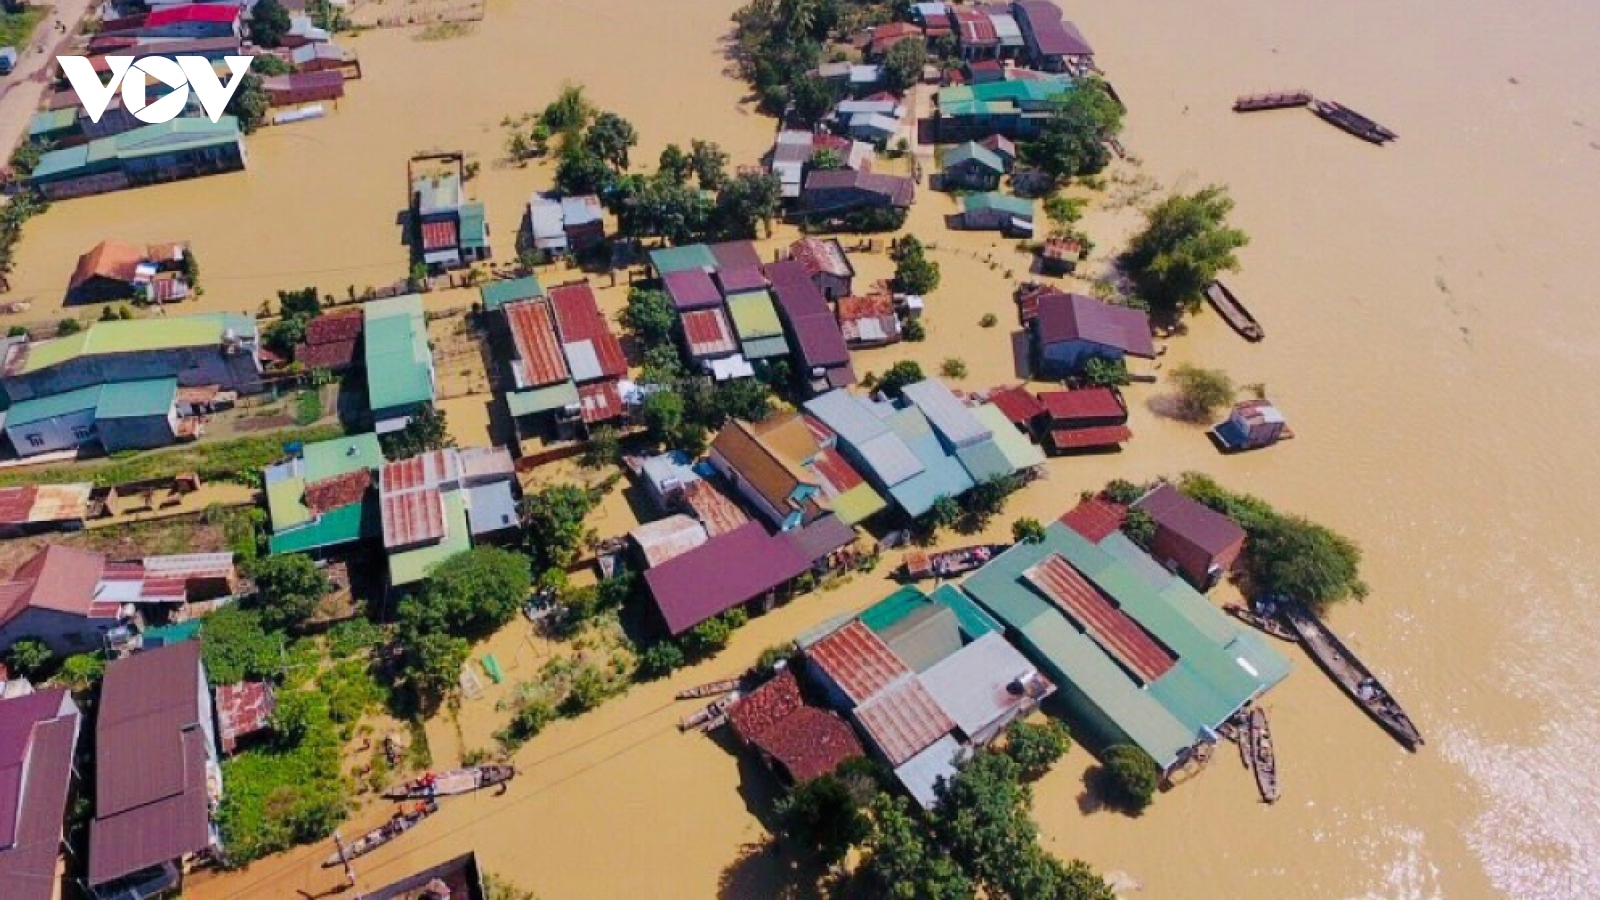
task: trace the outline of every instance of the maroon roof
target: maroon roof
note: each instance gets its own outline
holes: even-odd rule
[[[268,729],[275,707],[275,696],[271,685],[264,682],[242,682],[237,684],[220,686],[215,689],[216,712],[218,723],[218,738],[224,752],[233,753],[238,739]]]
[[[864,755],[863,750],[852,729],[835,714],[804,702],[794,673],[786,670],[735,705],[729,712],[730,725],[742,741],[758,748],[779,763],[796,783],[802,783],[832,772],[846,760]]]
[[[805,705],[798,682],[792,671],[786,669],[737,703],[729,711],[729,723],[736,736],[749,744],[757,735]]]
[[[523,378],[531,388],[566,381],[569,376],[566,360],[561,351],[549,306],[541,299],[509,303],[502,307],[512,338]]]
[[[679,311],[698,309],[721,305],[722,296],[711,276],[701,269],[692,268],[666,274],[662,279],[667,293]]]
[[[96,734],[96,815],[90,835],[89,884],[96,886],[147,867],[202,850],[209,845],[209,810],[205,766],[207,733],[201,728],[199,691],[203,690],[199,641],[184,641],[108,663],[104,678]]]
[[[1059,521],[1092,543],[1098,543],[1119,530],[1126,514],[1126,508],[1097,497],[1093,497],[1082,501],[1075,507],[1060,517]]]
[[[722,308],[714,308],[684,312],[680,317],[691,356],[697,359],[731,354],[737,351],[738,345]]]
[[[360,310],[354,310],[325,314],[312,319],[307,326],[305,334],[305,343],[312,345],[349,341],[353,341],[363,333],[364,316]]]
[[[1077,428],[1058,428],[1049,430],[1047,437],[1051,445],[1058,451],[1109,447],[1119,445],[1131,439],[1133,432],[1125,425],[1108,425]]]
[[[956,725],[916,676],[907,674],[882,690],[855,710],[855,718],[893,766],[899,766],[955,729]]]
[[[1143,684],[1150,684],[1172,669],[1177,663],[1177,657],[1153,637],[1135,620],[1110,600],[1061,555],[1051,554],[1024,572],[1022,577]]]
[[[592,382],[578,386],[580,413],[582,419],[587,425],[611,421],[619,418],[625,413],[619,385],[615,379],[604,381]]]
[[[554,312],[558,330],[563,343],[590,342],[598,359],[603,378],[619,378],[627,375],[627,362],[620,344],[600,310],[596,296],[587,280],[557,286],[549,291],[549,299]]]
[[[0,488],[0,524],[18,524],[28,522],[38,491],[36,486],[29,485],[16,487]]]
[[[1244,540],[1246,535],[1242,528],[1229,517],[1185,496],[1170,484],[1163,484],[1136,502],[1133,507],[1148,513],[1159,527],[1213,556],[1224,553]]]
[[[1013,4],[1020,14],[1019,24],[1031,37],[1031,42],[1041,55],[1080,56],[1093,55],[1093,50],[1077,27],[1072,23],[1063,19],[1060,7],[1048,0],[1026,0]]]
[[[803,362],[808,367],[831,367],[849,365],[850,354],[839,326],[825,299],[801,262],[791,260],[768,265],[765,270],[772,283],[772,292],[780,312],[790,325]]]
[[[854,543],[857,536],[854,528],[834,515],[824,515],[800,527],[783,532],[781,536],[795,547],[800,554],[812,562],[821,561],[831,554]]]
[[[351,365],[355,359],[357,343],[355,340],[296,345],[293,356],[295,361],[300,363],[307,369],[336,369]]]
[[[1032,421],[1044,412],[1044,407],[1039,403],[1038,399],[1023,386],[1019,385],[993,391],[989,394],[989,402],[993,404],[1013,423],[1025,428],[1030,427]]]
[[[1116,392],[1109,387],[1095,387],[1068,391],[1058,391],[1040,392],[1038,400],[1053,421],[1065,421],[1089,419],[1126,418],[1126,410]]]
[[[852,189],[881,196],[891,207],[909,207],[914,199],[915,183],[906,177],[855,171],[848,169],[832,170],[814,170],[807,176],[804,186],[804,192]]]
[[[64,689],[49,689],[0,702],[0,895],[10,900],[52,900],[56,883],[55,875],[68,795],[79,718]]]
[[[920,26],[906,22],[892,22],[872,29],[870,42],[871,52],[875,55],[881,55],[894,45],[905,39],[912,38],[923,39],[923,30]]]
[[[787,541],[769,535],[759,523],[749,522],[736,529],[714,537],[704,545],[646,571],[645,580],[670,632],[679,634],[710,618],[772,590],[807,570],[811,564]]]
[[[813,276],[824,273],[840,277],[852,277],[855,273],[846,253],[837,239],[830,238],[826,239],[807,237],[795,241],[789,248],[790,259],[797,261],[804,266],[807,273]]]
[[[770,284],[759,266],[749,266],[747,267],[732,267],[719,270],[715,278],[725,294],[731,294],[766,289]]]
[[[1081,340],[1119,349],[1130,355],[1154,359],[1155,351],[1148,317],[1144,312],[1126,307],[1114,306],[1080,294],[1047,293],[1039,297],[1037,318],[1040,338],[1046,345],[1069,341]]]
[[[758,268],[761,264],[761,259],[754,242],[748,240],[723,242],[710,245],[709,249],[716,261],[719,271],[723,269],[739,269]]]
[[[808,660],[834,682],[854,704],[860,704],[876,694],[896,679],[912,671],[878,636],[858,620],[852,620],[809,647],[806,653]]]

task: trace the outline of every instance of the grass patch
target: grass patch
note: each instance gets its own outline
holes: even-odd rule
[[[445,22],[427,26],[416,35],[415,40],[424,41],[440,41],[463,37],[471,34],[473,30],[469,23],[457,22]]]
[[[109,486],[128,482],[168,477],[188,472],[198,473],[202,479],[254,485],[259,483],[261,468],[283,457],[283,444],[294,442],[310,443],[343,436],[344,431],[339,425],[324,425],[214,443],[202,442],[97,462],[44,469],[21,469],[0,475],[0,487],[42,483],[57,483],[89,480],[98,486]]]
[[[17,48],[19,55],[23,54],[32,34],[39,23],[49,11],[49,7],[29,7],[17,13],[0,13],[0,46],[13,46]]]
[[[296,397],[294,418],[297,426],[303,427],[310,426],[322,418],[324,411],[320,389],[309,389]]]

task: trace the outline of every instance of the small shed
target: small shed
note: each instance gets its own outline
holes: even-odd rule
[[[968,196],[963,199],[962,223],[965,228],[971,230],[998,230],[1007,235],[1027,237],[1033,235],[1034,206],[1033,201],[992,191]]]
[[[1007,167],[1002,159],[992,151],[977,142],[969,141],[947,151],[944,156],[944,166],[942,174],[942,185],[946,190],[960,188],[987,191],[991,191],[998,187]],[[1031,202],[1028,214],[1031,220]]]
[[[1212,429],[1212,434],[1225,449],[1233,451],[1257,449],[1294,437],[1293,431],[1289,428],[1283,415],[1274,404],[1264,399],[1258,399],[1239,403],[1234,406],[1228,419]]]
[[[218,739],[224,754],[234,754],[242,739],[247,739],[269,729],[276,706],[274,689],[268,682],[249,681],[219,686],[215,690]]]

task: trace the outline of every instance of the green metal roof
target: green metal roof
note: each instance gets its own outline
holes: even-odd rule
[[[1003,626],[987,613],[958,587],[953,584],[946,583],[941,585],[930,595],[930,599],[948,607],[956,614],[963,634],[970,640],[975,640],[989,633],[1003,633]]]
[[[117,382],[104,385],[96,409],[96,419],[131,418],[168,415],[176,399],[177,387],[177,377],[161,378],[127,382]]]
[[[65,107],[60,109],[42,111],[34,115],[30,122],[28,134],[30,138],[45,137],[63,131],[71,130],[76,126],[77,118],[77,109],[73,107]]]
[[[781,322],[769,292],[762,290],[738,295],[727,299],[726,303],[736,331],[740,339],[746,341],[783,334]]]
[[[692,269],[714,270],[719,266],[709,247],[703,244],[693,244],[685,246],[652,250],[649,255],[653,266],[660,275]]]
[[[274,534],[269,538],[269,551],[274,555],[306,551],[345,544],[381,535],[381,522],[375,502],[365,501],[326,511],[312,523]]]
[[[955,614],[961,634],[969,642],[992,632],[1002,632],[1002,626],[986,613],[955,585],[946,583],[929,595],[914,586],[905,586],[862,612],[859,617],[863,624],[880,636],[919,609],[934,605],[946,607]]]
[[[1003,194],[999,192],[986,192],[969,195],[963,199],[963,210],[969,212],[983,210],[997,210],[1012,216],[1031,220],[1034,215],[1034,206],[1031,200]]]
[[[431,402],[435,395],[431,357],[420,295],[405,295],[365,304],[364,348],[367,373],[369,407],[374,411]]]
[[[1073,89],[1073,81],[1064,77],[1059,79],[1009,80],[942,88],[937,93],[940,110],[953,115],[949,106],[965,103],[987,104],[1000,103],[1038,104],[1047,102],[1059,95]]]
[[[970,446],[956,449],[956,455],[976,483],[1012,474],[1014,469],[1009,460],[996,441],[991,438]]]
[[[383,465],[384,460],[377,436],[372,433],[364,433],[307,444],[302,451],[305,483],[309,484],[364,469],[375,471]]]
[[[252,338],[257,332],[255,321],[251,316],[231,313],[215,313],[115,321],[97,321],[77,334],[29,345],[28,355],[21,370],[24,375],[82,356],[142,352],[204,346],[220,345],[225,335],[230,332],[241,338]]]
[[[539,388],[506,393],[506,399],[509,412],[514,417],[520,417],[539,414],[562,408],[579,402],[579,396],[575,385],[570,379],[565,381]]]
[[[790,350],[784,336],[780,334],[772,337],[755,339],[741,342],[741,353],[747,360],[756,360],[773,358],[789,354]]]
[[[1045,457],[1041,449],[1037,446],[1011,422],[999,408],[990,403],[986,403],[972,409],[973,413],[984,426],[990,429],[995,444],[1014,471],[1045,464]]]
[[[21,426],[83,411],[92,410],[98,405],[102,386],[96,385],[71,391],[24,400],[14,403],[6,413],[5,423],[7,427]]]
[[[411,584],[425,579],[431,570],[440,563],[471,548],[470,532],[462,491],[450,491],[442,494],[446,532],[445,537],[437,544],[389,555],[390,584],[396,586]]]
[[[241,135],[237,119],[232,116],[222,116],[216,124],[203,117],[181,117],[165,123],[149,125],[113,136],[99,139],[77,146],[44,154],[30,176],[34,180],[73,176],[76,170],[97,164],[114,162],[239,142]]]
[[[1003,173],[1005,169],[1004,163],[997,154],[977,142],[968,141],[944,153],[943,166],[948,169],[967,162],[974,162],[997,173]]]
[[[545,296],[545,291],[536,277],[531,275],[523,278],[491,282],[480,287],[480,294],[484,310],[496,310],[507,303]]]
[[[311,513],[304,501],[305,483],[304,478],[286,478],[267,485],[265,490],[271,527],[273,532],[277,533],[306,523],[311,520]]]
[[[487,246],[488,240],[484,205],[480,203],[469,203],[461,206],[458,211],[459,221],[459,238],[461,247],[468,249],[480,249]]]
[[[886,508],[888,502],[869,484],[864,482],[831,498],[830,505],[836,515],[848,525],[855,525]]]

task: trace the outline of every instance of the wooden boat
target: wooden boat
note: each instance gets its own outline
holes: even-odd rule
[[[725,694],[737,689],[741,683],[742,679],[734,678],[710,682],[680,691],[676,695],[676,699],[682,700],[695,699]]]
[[[1265,711],[1258,706],[1251,711],[1249,720],[1248,739],[1252,761],[1252,767],[1261,797],[1267,804],[1275,803],[1279,797],[1279,791],[1274,748]]]
[[[1230,327],[1247,340],[1253,342],[1260,342],[1265,336],[1264,330],[1260,324],[1229,289],[1219,281],[1214,281],[1206,290],[1206,296],[1211,305]]]
[[[342,852],[337,849],[322,862],[323,868],[331,868],[369,853],[394,840],[415,827],[437,810],[437,804],[431,799],[416,803],[412,808],[399,810],[384,824],[367,832],[345,845]]]
[[[721,725],[726,721],[727,713],[740,698],[740,692],[733,691],[680,721],[678,730],[685,731],[693,729],[708,731]]]
[[[1254,611],[1237,604],[1228,603],[1223,606],[1224,611],[1241,621],[1273,637],[1292,643],[1298,643],[1298,638],[1294,632],[1274,615]]]
[[[1287,604],[1282,608],[1282,617],[1296,633],[1306,650],[1323,670],[1370,716],[1409,750],[1414,752],[1425,743],[1418,729],[1391,694],[1330,630],[1310,613],[1297,605]]]
[[[516,773],[514,766],[489,764],[462,768],[436,774],[430,773],[389,790],[385,795],[391,799],[422,798],[463,794],[502,784],[512,779]]]
[[[1362,115],[1340,104],[1329,101],[1316,100],[1311,103],[1311,109],[1317,116],[1352,135],[1375,144],[1380,145],[1397,138],[1397,134]]]
[[[905,565],[906,576],[911,580],[931,578],[949,578],[980,568],[1009,546],[1001,544],[984,544],[954,549],[930,554],[918,551],[907,554]]]
[[[1248,112],[1303,107],[1312,102],[1314,98],[1309,91],[1296,90],[1284,92],[1273,92],[1241,96],[1237,98],[1233,107],[1235,112]]]

